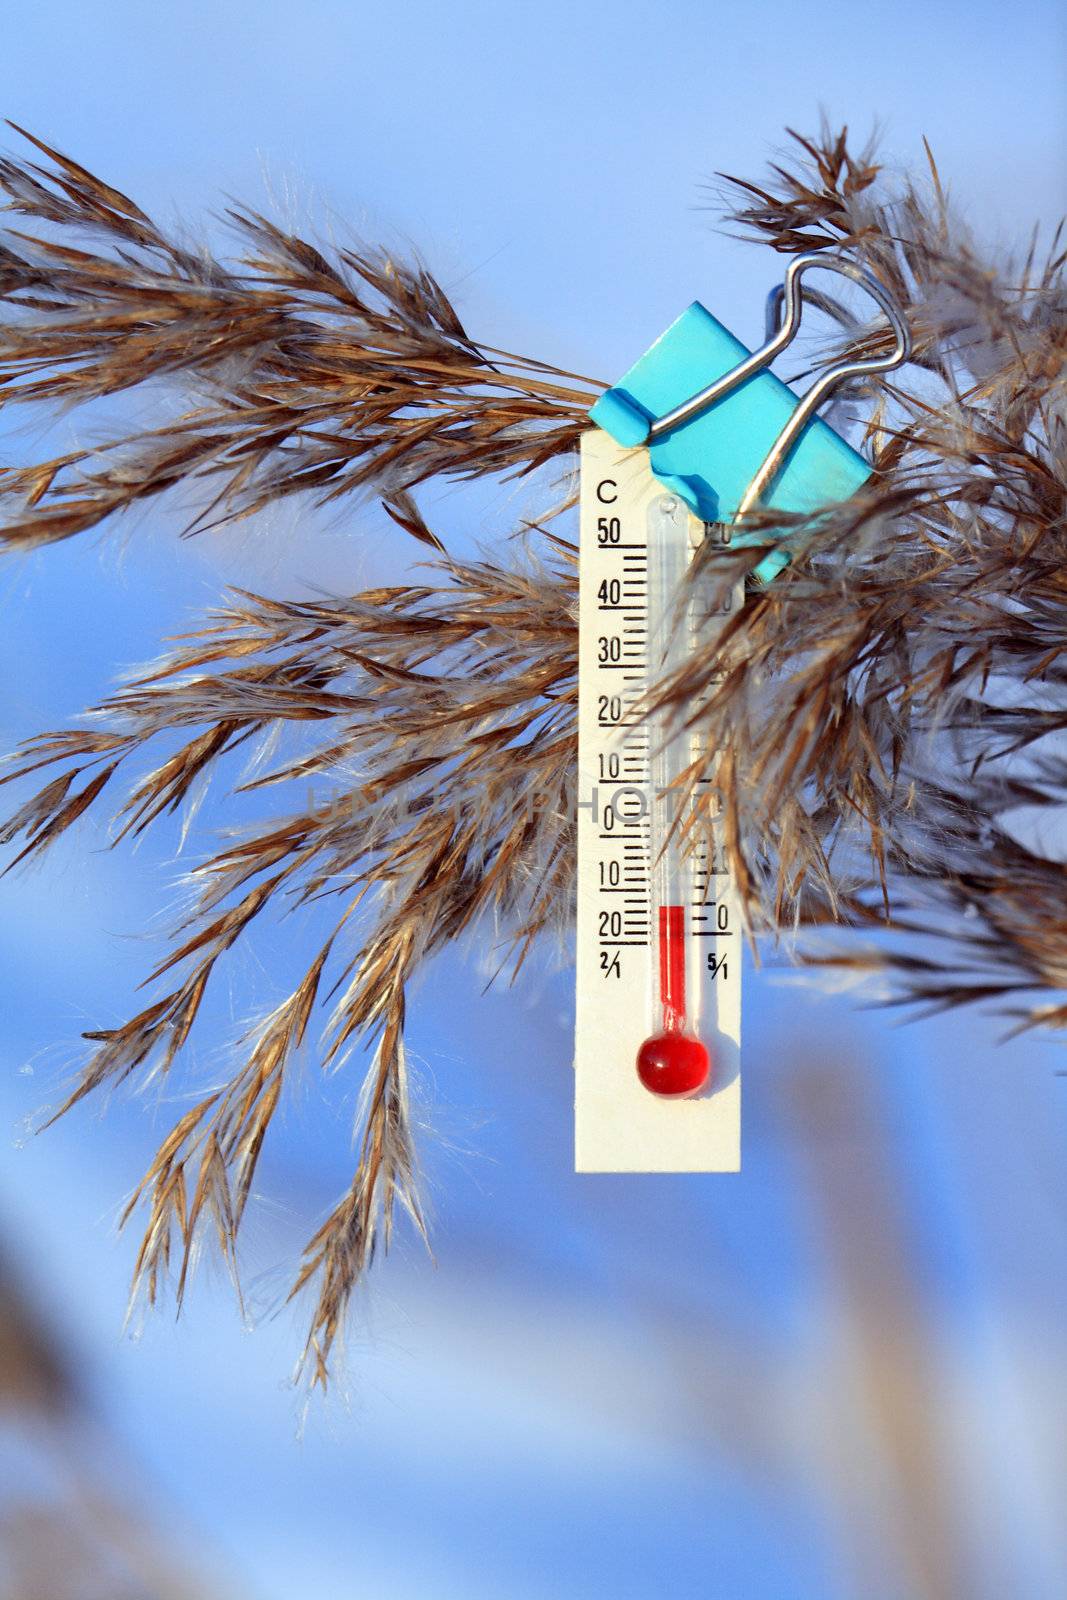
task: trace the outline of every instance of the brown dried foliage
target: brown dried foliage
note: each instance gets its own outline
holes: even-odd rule
[[[0,160],[0,186],[10,211],[36,225],[32,234],[12,227],[0,252],[0,291],[7,313],[0,337],[0,391],[4,401],[74,406],[176,374],[201,402],[160,429],[118,437],[107,445],[0,472],[0,539],[22,547],[64,539],[185,480],[205,480],[213,495],[193,526],[252,514],[285,496],[308,492],[324,504],[369,485],[382,496],[400,524],[425,544],[439,547],[406,491],[432,477],[527,472],[573,448],[596,389],[587,380],[471,342],[445,293],[426,269],[381,252],[341,249],[329,255],[250,210],[228,211],[246,252],[236,265],[188,250],[166,237],[133,201],[28,134],[52,165]]]
[[[663,695],[705,730],[719,776],[733,858],[754,928],[778,930],[808,922],[883,926],[884,938],[806,958],[883,976],[882,997],[932,1008],[993,999],[1023,1027],[1067,1022],[1067,1008],[1052,996],[1067,985],[1064,836],[1045,853],[1033,815],[1054,822],[1067,794],[1061,731],[1067,724],[1063,618],[1067,589],[1067,300],[1058,232],[1040,262],[1035,241],[1018,262],[987,260],[954,214],[930,154],[926,183],[886,180],[870,150],[851,154],[846,135],[823,130],[820,140],[798,138],[800,162],[775,165],[765,186],[728,179],[733,223],[784,253],[832,247],[865,264],[889,288],[909,318],[913,363],[869,394],[866,440],[876,470],[866,493],[807,526],[767,528],[763,537],[795,543],[803,555],[702,648]],[[872,353],[888,335],[883,322],[865,326],[838,309],[841,330],[826,358]],[[751,549],[725,563],[720,582],[752,567]]]
[[[877,470],[867,493],[806,527],[754,519],[760,546],[735,548],[700,578],[729,587],[771,542],[792,541],[795,563],[708,639],[662,697],[707,732],[732,862],[754,930],[831,923],[884,929],[875,945],[820,957],[896,975],[898,996],[939,1005],[994,997],[1030,1022],[1062,1023],[1067,1011],[1048,995],[1065,985],[1064,867],[1010,833],[1004,814],[1016,805],[1062,806],[1067,778],[1055,736],[1064,729],[1065,454],[1063,405],[1067,323],[1061,256],[991,267],[956,223],[933,166],[924,187],[888,181],[873,158],[826,131],[761,185],[733,183],[733,222],[779,251],[841,248],[874,269],[906,309],[916,342],[914,368],[869,393],[867,443]],[[314,1298],[305,1370],[322,1384],[352,1290],[400,1204],[423,1232],[406,1090],[403,1037],[405,983],[421,961],[481,920],[493,923],[520,962],[534,939],[570,915],[575,760],[575,584],[572,548],[542,528],[505,562],[439,560],[432,580],[321,602],[236,594],[146,673],[94,708],[84,727],[31,739],[11,761],[3,782],[59,769],[9,820],[1,837],[40,852],[132,770],[134,787],[118,806],[119,838],[151,827],[242,745],[286,750],[244,788],[288,785],[313,798],[220,845],[192,874],[196,900],[153,978],[165,992],[123,1026],[101,1032],[63,1110],[94,1089],[168,1073],[188,1038],[219,960],[267,910],[326,898],[337,905],[335,928],[294,990],[250,1035],[233,1079],[195,1104],[168,1135],[134,1198],[148,1214],[137,1277],[153,1299],[172,1270],[179,1294],[206,1226],[230,1262],[269,1126],[314,1013],[325,1010],[324,1062],[371,1045],[354,1182],[307,1246],[294,1288]],[[5,398],[68,404],[168,376],[197,402],[166,428],[0,474],[5,540],[17,546],[64,538],[184,479],[207,479],[211,505],[195,524],[250,514],[283,495],[373,491],[417,541],[438,546],[409,491],[429,477],[529,472],[556,457],[569,464],[595,385],[473,343],[430,273],[363,250],[324,253],[251,213],[230,213],[252,253],[231,265],[175,247],[132,202],[50,149],[48,165],[0,165],[11,208],[33,222],[1,254],[0,380]],[[825,357],[877,349],[887,333],[819,296],[841,324]],[[168,747],[147,773],[136,763],[152,743]]]

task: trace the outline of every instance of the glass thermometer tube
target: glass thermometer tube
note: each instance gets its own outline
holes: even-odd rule
[[[711,1064],[708,1050],[699,1037],[699,985],[687,983],[691,938],[691,909],[695,892],[693,864],[687,853],[679,812],[688,783],[691,764],[691,735],[667,713],[654,710],[647,719],[649,739],[649,833],[650,932],[654,966],[651,1029],[637,1055],[637,1073],[648,1090],[663,1096],[680,1097],[696,1093],[708,1082]],[[661,495],[650,506],[648,525],[648,689],[683,665],[690,648],[691,622],[686,580],[690,556],[688,509],[676,496]]]

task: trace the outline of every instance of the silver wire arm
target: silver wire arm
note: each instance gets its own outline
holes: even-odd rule
[[[768,334],[766,342],[733,369],[650,424],[649,439],[656,439],[701,415],[758,372],[768,367],[799,331],[803,304],[800,281],[811,268],[823,268],[840,273],[865,289],[883,310],[896,335],[894,346],[887,354],[842,361],[827,369],[803,395],[749,485],[735,515],[739,521],[758,502],[785,461],[788,452],[831,390],[847,379],[894,370],[910,357],[911,341],[907,324],[893,297],[872,273],[846,258],[821,252],[808,252],[794,257],[787,267],[782,285],[773,290],[768,305]]]

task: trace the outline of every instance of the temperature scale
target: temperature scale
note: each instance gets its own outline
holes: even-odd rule
[[[583,435],[580,546],[576,1118],[576,1166],[579,1171],[739,1171],[741,926],[714,817],[715,799],[705,780],[693,786],[689,766],[700,749],[692,736],[647,713],[646,696],[688,650],[692,629],[715,624],[683,602],[685,567],[707,530],[704,522],[652,475],[647,449],[625,449],[599,428]]]

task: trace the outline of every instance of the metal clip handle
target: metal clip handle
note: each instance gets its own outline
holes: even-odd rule
[[[800,281],[805,272],[817,267],[838,272],[867,290],[885,313],[896,334],[896,343],[888,355],[841,361],[825,371],[799,401],[749,485],[736,513],[739,521],[759,501],[784,462],[789,450],[830,391],[845,379],[893,370],[909,358],[911,347],[910,335],[905,320],[891,295],[873,274],[845,257],[819,252],[808,252],[794,257],[787,267],[781,287],[773,291],[768,310],[768,325],[777,320],[779,306],[785,307],[781,323],[762,346],[732,370],[649,425],[649,439],[654,439],[696,418],[772,362],[792,340],[799,329],[803,304]]]

